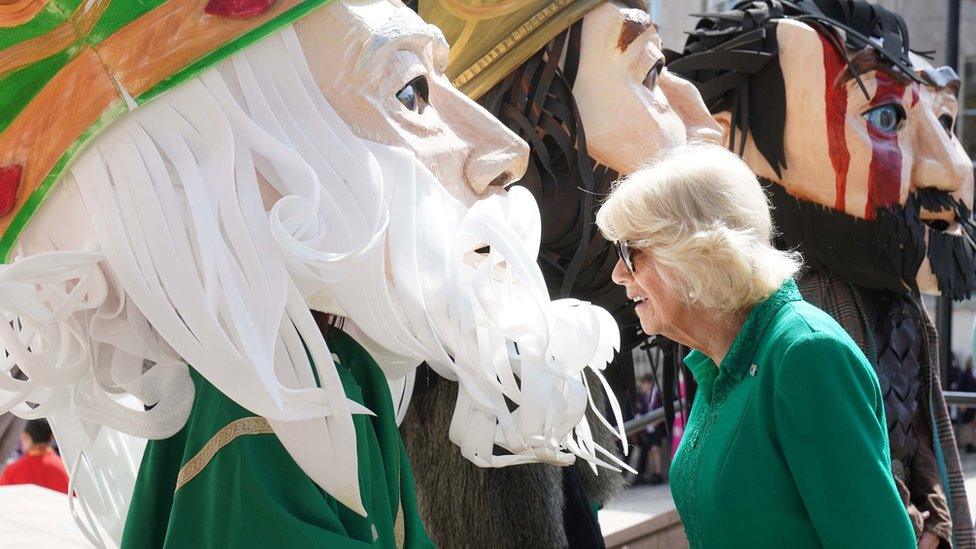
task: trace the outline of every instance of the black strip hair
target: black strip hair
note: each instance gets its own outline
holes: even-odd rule
[[[537,199],[543,221],[542,248],[539,261],[553,297],[574,297],[595,302],[617,315],[629,307],[623,290],[611,282],[610,275],[618,257],[599,233],[594,222],[594,213],[601,197],[606,195],[619,174],[592,159],[587,151],[585,134],[572,91],[577,71],[582,22],[578,22],[557,37],[484,95],[479,102],[515,133],[530,144],[531,158],[527,173],[517,184],[528,188]],[[564,67],[560,69],[560,60],[566,51]]]
[[[622,345],[614,366],[607,373],[617,393],[628,395],[627,402],[636,393],[630,353],[646,337],[639,333],[637,318],[623,288],[611,282],[611,274],[618,258],[612,247],[600,234],[594,222],[595,210],[619,176],[616,172],[596,162],[587,152],[585,133],[572,91],[577,72],[583,21],[579,21],[558,36],[479,99],[479,103],[530,145],[530,162],[525,176],[517,183],[531,191],[538,202],[542,219],[542,238],[539,263],[552,298],[573,297],[600,305],[613,314],[621,329]],[[563,51],[566,59],[560,69]]]
[[[923,260],[927,257],[938,284],[939,292],[957,301],[971,298],[976,285],[976,229],[969,206],[945,192],[931,188],[916,189],[910,193],[906,204],[878,209],[876,220],[861,219],[822,205],[791,196],[781,185],[761,178],[761,182],[771,202],[779,232],[775,240],[778,247],[800,251],[807,265],[816,271],[833,273],[859,286],[902,294],[919,294],[916,277]],[[922,208],[932,212],[953,211],[964,235],[959,237],[928,226],[918,216]]]

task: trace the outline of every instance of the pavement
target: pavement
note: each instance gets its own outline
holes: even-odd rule
[[[32,485],[17,485],[13,486],[0,486],[0,547],[7,549],[68,549],[91,548],[90,544],[75,524],[70,515],[67,496],[59,492]]]
[[[5,549],[33,549],[40,547],[47,549],[74,549],[91,547],[71,518],[66,495],[36,486],[0,486],[0,545]],[[665,484],[656,486],[644,485],[628,489],[610,501],[598,515],[604,536],[609,536],[665,514],[674,509],[669,487]],[[976,454],[963,454],[962,458],[971,510],[976,514]]]
[[[674,504],[667,484],[655,486],[643,485],[630,488],[608,502],[599,515],[599,520],[604,536],[607,537],[637,525],[654,519],[674,509]],[[962,453],[961,458],[965,476],[965,482],[971,514],[976,521],[976,454]]]
[[[615,498],[609,501],[599,513],[599,520],[603,536],[607,537],[652,519],[675,509],[669,486],[664,485],[645,485],[635,486],[625,490]]]

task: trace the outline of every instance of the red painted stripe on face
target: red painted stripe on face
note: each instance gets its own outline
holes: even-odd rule
[[[916,82],[912,82],[912,96],[911,107],[915,107],[919,99],[919,84]]]
[[[13,210],[22,179],[23,170],[21,165],[12,165],[8,166],[0,167],[0,216],[4,216]]]
[[[277,0],[210,0],[203,11],[208,14],[222,17],[243,19],[260,15],[269,10]]]
[[[846,63],[834,46],[825,36],[819,35],[823,46],[823,59],[825,79],[825,97],[827,140],[829,154],[835,173],[835,209],[845,211],[847,177],[850,161],[850,155],[846,141],[846,119],[848,99],[847,87],[839,83],[839,79],[846,68]]]
[[[900,196],[902,173],[902,152],[899,145],[897,132],[889,133],[882,131],[867,123],[868,133],[872,143],[872,156],[869,169],[868,194],[864,215],[865,219],[874,219],[877,209],[881,207],[890,207],[900,202]],[[902,103],[907,86],[898,83],[890,76],[880,71],[876,72],[877,90],[871,102],[872,107],[888,103]]]

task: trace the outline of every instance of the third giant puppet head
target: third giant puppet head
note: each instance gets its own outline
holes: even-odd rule
[[[237,404],[265,419],[301,470],[348,508],[362,514],[353,415],[370,412],[346,398],[327,344],[308,310],[310,305],[339,316],[394,380],[424,361],[462,386],[449,435],[464,456],[482,467],[539,461],[567,464],[577,455],[599,462],[583,413],[588,401],[581,370],[607,363],[619,333],[607,313],[572,300],[550,301],[537,265],[540,216],[529,192],[501,190],[526,168],[525,145],[443,76],[449,50],[442,34],[396,0],[121,1],[24,0],[37,10],[0,11],[0,25],[19,29],[0,36],[0,77],[9,93],[0,94],[0,246],[7,264],[0,268],[0,337],[8,356],[0,368],[0,407],[27,417],[49,416],[70,464],[90,463],[93,474],[78,485],[111,535],[117,535],[128,503],[125,486],[138,462],[138,438],[168,438],[185,424],[194,396],[187,365]]]
[[[728,146],[741,153],[756,173],[769,182],[776,222],[786,245],[800,248],[811,267],[825,269],[862,286],[904,293],[917,289],[927,293],[946,293],[954,299],[967,298],[976,287],[976,227],[972,219],[973,185],[972,165],[953,132],[958,106],[952,95],[924,90],[932,84],[927,72],[915,73],[906,26],[898,15],[863,2],[813,1],[793,2],[742,2],[726,15],[703,18],[689,40],[683,55],[669,66],[697,83],[708,106],[725,127]],[[940,90],[958,89],[957,78],[932,70]],[[922,99],[929,93],[939,94],[938,104]]]
[[[831,314],[859,344],[874,367],[883,393],[893,476],[919,534],[971,547],[973,532],[953,433],[941,389],[935,329],[920,303],[919,292],[942,293],[954,299],[968,298],[976,287],[972,165],[953,132],[957,111],[958,77],[948,68],[936,69],[910,50],[908,30],[902,18],[878,5],[853,0],[741,1],[726,13],[703,16],[682,54],[668,65],[694,82],[725,131],[727,145],[740,154],[763,181],[771,198],[780,246],[800,249],[810,269],[798,280],[804,298]]]

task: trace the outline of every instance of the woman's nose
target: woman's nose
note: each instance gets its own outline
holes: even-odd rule
[[[622,286],[634,279],[621,258],[618,259],[611,276],[613,282]]]

